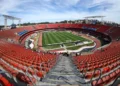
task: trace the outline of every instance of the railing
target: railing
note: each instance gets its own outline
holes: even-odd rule
[[[8,73],[10,72],[4,71],[0,71],[0,74],[4,74],[7,73],[11,76],[10,77],[14,79],[12,75],[13,74]]]
[[[117,75],[117,77],[116,77],[115,81],[113,82],[113,84],[111,84],[111,86],[117,86],[116,84],[120,84],[120,82],[119,83],[116,83],[117,80],[120,80],[120,74],[119,75]],[[119,86],[119,85],[118,85]]]
[[[96,78],[97,81],[96,84],[94,85],[96,86],[96,85],[98,82],[98,81],[101,77],[102,73],[101,74],[101,69],[95,69],[92,75],[92,77],[89,81],[85,82],[76,81],[81,84],[89,84],[94,80],[92,80],[94,76],[94,75],[97,70],[100,71],[100,74],[97,80]],[[85,81],[85,76],[84,79]]]
[[[56,63],[61,59],[57,57],[56,58],[48,60],[47,62],[43,62],[39,64],[39,65],[41,69],[41,71],[43,71],[42,68],[49,68],[52,63],[52,65],[56,65]],[[29,66],[26,70],[26,74],[29,78],[32,83],[33,86],[36,86],[36,83],[33,82],[29,73],[29,69],[33,69],[33,73],[34,71],[36,78],[37,76],[37,69],[36,71],[33,65],[31,66]],[[37,77],[37,82],[39,82],[39,79]],[[47,66],[44,66],[44,64],[47,64]],[[34,75],[33,77],[35,78]],[[41,80],[42,82],[42,79]]]
[[[14,77],[12,76],[13,75],[6,71],[0,71],[0,74],[5,74],[6,73],[10,75],[10,79],[11,78],[15,81]],[[1,82],[0,85],[1,86]],[[3,85],[2,84],[2,86],[3,86]]]
[[[97,84],[99,79],[101,78],[102,72],[100,68],[96,68],[98,69],[95,69],[90,80],[86,82],[75,81],[81,84],[87,84],[91,83],[96,71],[98,70],[100,74],[98,78],[97,80],[96,78],[97,81],[95,85]],[[84,65],[82,72],[82,76],[80,76],[78,77],[85,79],[83,80],[87,79],[85,77],[87,73],[88,69],[87,65],[89,64],[87,62],[83,64],[83,62],[79,62],[81,63],[77,63],[81,66]]]
[[[29,71],[28,73],[29,68],[35,68],[33,66],[29,66],[26,70],[26,75],[28,76],[30,81],[31,81],[33,86],[36,86],[36,83],[34,83],[29,75]],[[37,76],[35,69],[34,71],[36,76]],[[37,79],[37,81],[38,81],[38,80]]]

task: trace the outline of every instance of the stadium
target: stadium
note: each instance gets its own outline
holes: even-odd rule
[[[4,15],[0,15],[5,18],[4,26],[0,30],[0,86],[119,86],[120,84],[120,25],[117,23],[113,23],[102,21],[105,16],[87,16],[84,20],[64,21],[66,22],[49,23],[26,25],[21,24],[21,19],[10,15]],[[10,26],[7,25],[7,19],[14,20],[12,21],[16,20],[20,21],[18,25],[13,24]],[[102,20],[97,20],[98,17]]]

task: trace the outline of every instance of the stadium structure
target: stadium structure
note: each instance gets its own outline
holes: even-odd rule
[[[72,23],[68,22],[64,23],[38,24],[34,25],[16,27],[13,29],[1,29],[0,34],[0,86],[119,86],[120,84],[120,40],[119,42],[120,36],[120,29],[119,25],[112,25],[106,24],[103,22],[98,24],[97,25],[96,20],[91,22],[93,23],[88,23],[90,22],[88,18],[94,18],[99,17],[103,19],[104,16],[93,16],[91,17],[86,17],[86,21],[87,23],[79,21]],[[21,19],[10,16],[4,15],[5,19],[5,28],[7,28],[7,18],[11,19],[15,20],[13,19],[21,20]]]

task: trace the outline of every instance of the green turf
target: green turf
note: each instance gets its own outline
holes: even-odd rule
[[[80,48],[80,46],[76,47],[74,43],[73,42],[79,41],[83,42],[81,41],[91,41],[89,40],[84,38],[73,34],[71,32],[65,31],[50,31],[48,32],[43,32],[42,44],[44,49],[60,49],[61,48],[60,45],[63,44],[67,47],[65,48],[71,49],[69,50],[74,50]]]
[[[68,47],[69,46],[74,46],[76,44],[72,43],[66,43],[68,44],[63,44]]]
[[[56,48],[60,48],[60,45],[52,45],[50,46],[44,46],[44,49],[51,49]]]
[[[43,35],[43,41],[42,42],[43,46],[48,45],[52,44],[50,45],[58,43],[57,44],[61,43],[72,42],[73,42],[81,40],[79,41],[83,41],[87,40],[81,37],[65,31],[59,31],[57,32],[44,32]]]

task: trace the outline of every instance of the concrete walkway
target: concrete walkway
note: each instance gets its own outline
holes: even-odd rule
[[[80,73],[72,62],[71,59],[71,57],[60,56],[60,57],[56,65],[46,76],[43,80],[44,83],[48,83],[58,85],[62,86],[61,85],[65,86],[63,85],[67,86],[71,85],[78,86],[92,86],[89,84],[80,84],[80,82],[85,82],[85,81],[82,77],[81,79],[82,74],[80,74]]]

